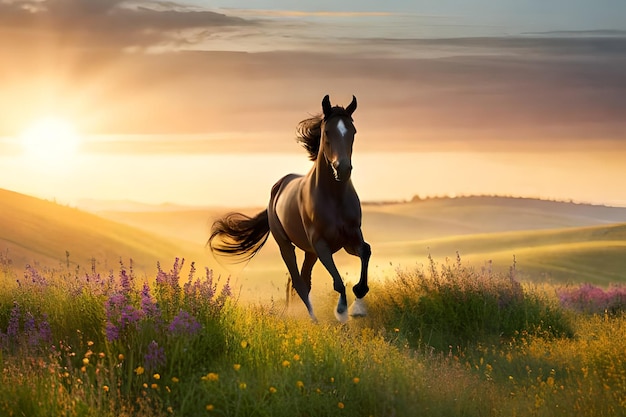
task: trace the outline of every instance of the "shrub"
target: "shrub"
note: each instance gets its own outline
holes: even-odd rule
[[[413,345],[423,344],[442,350],[502,337],[511,337],[520,332],[543,330],[555,336],[571,333],[571,327],[566,317],[547,296],[525,289],[516,279],[514,266],[508,275],[497,274],[486,268],[479,270],[464,266],[458,256],[455,263],[437,266],[431,257],[428,273],[422,269],[399,270],[396,276],[387,281],[376,304],[377,314],[382,314],[387,327],[400,329]]]

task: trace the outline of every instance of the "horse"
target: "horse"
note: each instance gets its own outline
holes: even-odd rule
[[[305,305],[312,320],[317,321],[310,299],[312,269],[318,259],[333,278],[333,288],[340,295],[334,315],[342,323],[348,319],[346,288],[332,256],[341,249],[360,258],[361,264],[360,280],[352,289],[356,298],[349,311],[351,316],[365,316],[367,312],[363,299],[368,292],[368,265],[371,254],[371,246],[365,242],[361,228],[362,216],[361,204],[351,180],[353,143],[356,132],[352,116],[357,107],[355,95],[348,107],[332,106],[328,94],[322,99],[322,113],[302,121],[297,126],[297,139],[306,150],[314,164],[310,171],[305,175],[290,174],[283,177],[272,187],[268,206],[265,210],[252,217],[239,213],[229,213],[213,223],[208,244],[213,253],[225,256],[234,256],[243,261],[251,259],[267,241],[270,232],[279,246],[280,252],[291,278],[292,285]],[[304,252],[304,260],[300,271],[296,261],[295,246]]]

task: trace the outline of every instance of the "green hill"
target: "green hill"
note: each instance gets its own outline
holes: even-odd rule
[[[50,266],[57,266],[66,262],[66,251],[69,252],[69,263],[89,267],[92,258],[105,267],[116,269],[121,258],[127,266],[130,257],[136,269],[152,270],[160,260],[165,266],[177,256],[201,256],[202,250],[175,239],[169,239],[76,209],[6,190],[0,190],[0,250],[18,267],[35,263]]]
[[[520,275],[527,279],[540,280],[547,278],[560,281],[608,283],[626,281],[626,225],[626,208],[549,201],[533,199],[497,197],[465,197],[456,199],[438,198],[402,203],[363,204],[363,228],[366,239],[372,244],[373,250],[371,273],[374,278],[384,276],[398,266],[425,265],[429,252],[439,263],[460,253],[463,260],[480,267],[491,261],[495,270],[508,270],[515,257]],[[146,211],[98,211],[102,216],[159,234],[201,245],[206,241],[210,221],[233,208],[184,209],[174,210],[170,208],[159,210],[154,207]],[[274,287],[280,287],[285,276],[285,270],[275,244],[271,240],[250,264],[230,266],[224,270],[240,278],[253,293],[272,282]],[[360,262],[354,257],[339,253],[336,258],[339,269],[351,280],[355,280]],[[318,265],[313,273],[325,277],[325,271]],[[316,285],[325,285],[329,281],[323,278],[316,280]],[[242,211],[251,213],[261,210],[248,208]]]

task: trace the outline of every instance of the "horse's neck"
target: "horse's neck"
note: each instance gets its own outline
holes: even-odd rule
[[[346,188],[351,185],[351,181],[349,180],[341,182],[335,180],[331,168],[324,155],[320,154],[317,159],[311,173],[312,187],[322,192],[321,194],[327,196],[332,199],[341,199],[345,194]]]

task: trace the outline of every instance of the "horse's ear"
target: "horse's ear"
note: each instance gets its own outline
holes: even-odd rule
[[[351,114],[356,110],[357,106],[357,101],[355,96],[353,94],[352,102],[347,106],[346,111],[349,115],[353,115]]]
[[[324,117],[328,117],[330,115],[332,107],[330,102],[329,95],[327,95],[323,98],[322,102],[322,106]]]

